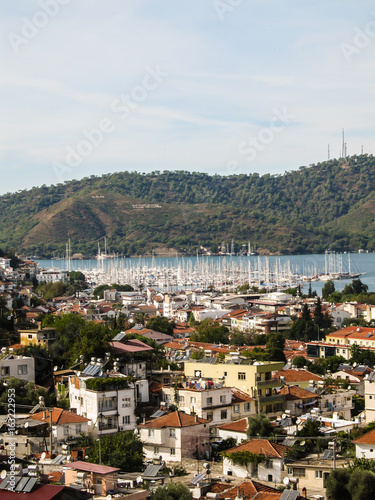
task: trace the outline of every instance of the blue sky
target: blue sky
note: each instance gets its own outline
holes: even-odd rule
[[[347,154],[374,153],[374,112],[375,8],[371,1],[271,0],[55,0],[3,0],[0,24],[1,41],[0,106],[0,193],[116,171],[193,170],[226,175],[236,173],[280,173],[327,159],[329,143],[331,158],[341,155],[341,130],[345,127]]]

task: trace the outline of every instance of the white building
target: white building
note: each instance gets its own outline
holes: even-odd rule
[[[375,459],[375,429],[374,429],[357,439],[353,441],[356,447],[356,458]]]
[[[252,439],[252,440],[226,451],[227,456],[223,459],[223,474],[226,475],[244,478],[258,478],[259,480],[277,483],[281,482],[284,469],[285,457],[287,453],[292,448],[278,443],[273,443],[265,439]],[[252,454],[264,456],[264,461],[258,464],[256,462],[245,465],[239,465],[231,461],[230,454],[237,452],[247,452]]]
[[[69,279],[69,272],[65,270],[62,270],[58,268],[51,268],[47,269],[40,269],[37,275],[36,276],[38,283],[44,282],[49,283],[54,283],[60,281],[64,283],[66,283]]]
[[[127,377],[118,373],[112,373],[106,378],[96,378],[76,375],[69,377],[69,388],[70,408],[75,410],[77,414],[90,419],[89,427],[89,431],[96,435],[100,434],[111,434],[120,431],[132,430],[136,428],[136,424],[135,407],[138,402],[148,402],[149,398],[147,380],[138,380],[134,383],[127,383]]]
[[[8,379],[14,377],[24,380],[26,382],[35,382],[35,359],[32,357],[18,356],[9,352],[3,352],[0,358],[0,380]]]
[[[180,462],[184,458],[208,458],[210,450],[210,436],[209,423],[207,420],[178,411],[151,420],[138,426],[138,430],[140,438],[143,444],[143,449],[146,459],[151,459],[160,458],[165,461]]]

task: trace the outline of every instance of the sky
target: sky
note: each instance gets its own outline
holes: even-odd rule
[[[0,135],[0,194],[112,172],[182,170],[232,175],[245,173],[276,174],[341,156],[343,127],[348,155],[375,152],[374,130],[375,100],[375,5],[368,0],[162,0],[2,0],[0,18]]]

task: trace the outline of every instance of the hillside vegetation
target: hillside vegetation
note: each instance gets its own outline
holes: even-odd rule
[[[224,176],[179,171],[142,174],[135,172],[122,172],[49,186],[43,186],[0,196],[0,248],[7,250],[13,248],[26,253],[48,256],[54,251],[64,252],[66,241],[71,238],[73,252],[95,255],[98,243],[105,235],[111,251],[127,255],[148,254],[155,248],[159,254],[166,251],[193,252],[200,245],[216,251],[219,244],[235,240],[237,250],[250,240],[260,253],[307,253],[322,252],[327,248],[342,251],[364,249],[375,250],[375,204],[374,177],[375,157],[366,155],[329,161],[280,175],[260,175],[256,173],[246,175]]]

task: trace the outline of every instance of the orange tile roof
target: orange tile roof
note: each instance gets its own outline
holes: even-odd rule
[[[232,399],[232,403],[246,402],[253,401],[255,400],[248,394],[247,393],[240,390],[235,387],[233,388],[232,389],[232,394],[233,398]]]
[[[316,394],[301,388],[298,386],[285,386],[280,390],[280,394],[284,396],[286,400],[311,399],[316,399]]]
[[[220,499],[226,499],[235,500],[238,495],[239,490],[241,494],[245,499],[263,498],[261,500],[278,500],[281,496],[282,492],[275,489],[275,488],[251,480],[249,481],[245,481],[238,485],[230,487],[227,491],[222,492],[219,496]],[[263,496],[258,497],[262,492]]]
[[[188,427],[203,424],[209,423],[209,420],[204,419],[198,417],[196,422],[195,416],[187,414],[183,412],[179,411],[174,412],[152,420],[143,424],[139,425],[140,428],[159,428],[172,427],[177,428]]]
[[[360,443],[364,444],[375,445],[375,429],[374,429],[369,432],[365,434],[357,439],[352,442],[354,443]]]
[[[245,433],[247,429],[248,423],[247,418],[242,419],[237,421],[231,422],[218,426],[218,430],[219,429],[236,432],[240,432]]]
[[[264,439],[252,439],[252,440],[228,450],[226,453],[229,454],[233,452],[244,451],[248,451],[254,454],[258,454],[263,455],[270,458],[283,458],[286,454],[291,448],[287,446],[277,443],[273,443],[268,440]]]
[[[87,422],[90,420],[86,418],[69,411],[58,408],[55,407],[52,411],[52,423],[56,425],[60,425],[72,423],[78,423]],[[41,411],[37,413],[29,416],[31,418],[39,421],[50,422],[50,413],[47,409],[46,411]]]
[[[274,379],[280,379],[280,375],[284,377],[286,382],[307,382],[311,380],[320,381],[323,379],[321,377],[313,373],[303,369],[288,369],[284,370],[280,370],[275,374]]]

